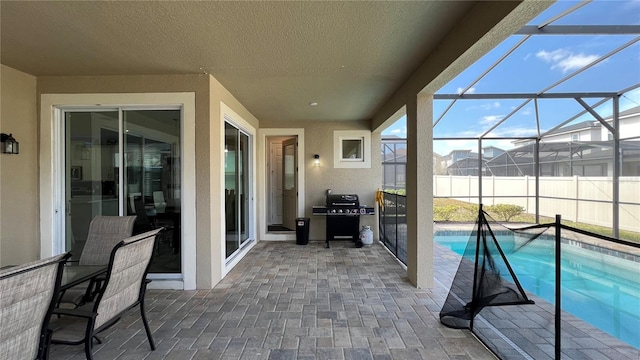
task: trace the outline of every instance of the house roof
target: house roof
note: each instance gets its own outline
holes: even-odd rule
[[[573,124],[568,125],[545,133],[543,138],[547,136],[552,135],[581,130],[592,128],[599,128],[602,126],[599,121],[595,120],[589,120]],[[619,118],[629,117],[631,116],[640,114],[640,106],[637,106],[626,110],[619,113]],[[612,116],[604,119],[605,121],[609,122],[612,120]]]
[[[370,120],[408,83],[418,91],[431,83],[438,88],[511,33],[517,30],[552,2],[486,1],[428,1],[424,2],[334,1],[116,1],[1,1],[1,64],[35,76],[211,74],[224,86],[258,119],[274,121],[319,120]]]

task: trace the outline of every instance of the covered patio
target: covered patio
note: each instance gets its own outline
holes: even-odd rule
[[[326,249],[323,242],[312,241],[306,246],[284,243],[260,242],[214,289],[190,291],[152,290],[147,291],[147,312],[157,349],[150,352],[139,317],[133,312],[101,337],[103,344],[96,344],[94,354],[96,359],[396,359],[491,359],[495,358],[470,332],[450,329],[440,324],[438,314],[456,268],[449,262],[437,262],[438,285],[430,289],[418,289],[409,283],[403,266],[379,244],[356,249],[351,242],[335,241],[330,249]],[[84,359],[83,346],[67,346],[53,345],[51,359]]]
[[[459,257],[438,244],[434,244],[435,266],[435,286],[430,289],[417,289],[408,282],[405,268],[379,243],[364,248],[354,248],[350,242],[336,242],[327,250],[322,242],[313,241],[306,246],[284,243],[260,242],[214,289],[193,291],[149,290],[147,296],[149,321],[158,347],[153,353],[149,349],[141,322],[134,311],[101,337],[103,344],[95,344],[96,359],[435,359],[495,359],[494,355],[468,331],[450,329],[441,324],[438,316],[456,270]],[[510,347],[510,359],[531,358],[520,350],[525,346],[529,354],[536,353],[536,359],[553,359],[553,337],[547,329],[553,326],[552,305],[536,298],[536,305],[528,305],[525,312],[510,311],[511,318],[505,317],[502,328],[496,330],[496,341],[501,340],[500,334],[508,332],[510,336],[521,339],[517,344],[505,342],[500,346]],[[563,359],[596,359],[600,358],[637,359],[640,352],[583,322],[564,314],[565,344]],[[53,346],[50,359],[81,359],[84,354],[81,346]]]
[[[444,253],[432,240],[433,219],[433,107],[435,91],[554,2],[550,1],[388,2],[210,2],[48,2],[2,2],[2,130],[20,140],[20,151],[0,157],[0,265],[13,265],[71,250],[84,240],[83,228],[73,230],[74,221],[86,222],[96,215],[152,217],[154,225],[173,228],[157,249],[158,266],[146,298],[150,326],[159,348],[150,352],[140,320],[132,312],[101,336],[94,352],[101,359],[491,359],[496,358],[469,332],[444,328],[437,317],[458,264],[454,255]],[[325,220],[318,217],[312,221],[310,245],[294,245],[295,232],[270,231],[268,226],[312,215],[312,205],[321,203],[326,190],[349,194],[358,192],[364,204],[373,205],[382,170],[380,155],[381,131],[402,116],[407,115],[407,251],[407,267],[402,265],[378,243],[359,250],[346,241],[324,248]],[[286,140],[295,143],[294,160],[288,159],[290,184],[296,184],[294,199],[278,221],[272,217],[279,198],[267,164],[285,164],[268,154],[276,147],[283,151]],[[578,341],[566,358],[607,357],[613,350],[608,342],[582,352],[593,336],[576,330]],[[56,345],[50,359],[84,359],[82,347]],[[362,149],[355,165],[342,146],[354,139]],[[554,355],[542,338],[540,357]],[[638,357],[637,350],[622,348],[621,356]],[[518,319],[504,322],[513,330],[523,326]],[[378,234],[375,216],[367,221]],[[547,323],[526,323],[541,328]]]

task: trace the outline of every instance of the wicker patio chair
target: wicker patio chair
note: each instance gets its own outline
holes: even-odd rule
[[[39,359],[43,357],[46,340],[47,328],[55,302],[54,300],[60,285],[62,271],[64,262],[71,256],[67,253],[17,266],[0,270],[0,359],[25,360]]]
[[[150,263],[156,237],[162,228],[154,230],[127,238],[116,245],[111,252],[105,283],[93,302],[87,303],[75,309],[55,309],[53,313],[59,317],[52,317],[49,328],[52,330],[51,343],[58,344],[78,345],[84,343],[86,358],[92,359],[93,340],[96,335],[112,326],[120,319],[124,312],[138,305],[151,350],[155,350],[155,346],[146,317],[144,306],[144,298],[148,281],[146,277]]]
[[[79,265],[107,265],[109,261],[109,257],[114,246],[119,242],[126,238],[130,237],[132,234],[136,216],[96,216],[91,221],[86,242],[78,262]],[[74,287],[63,292],[60,297],[58,305],[65,304],[69,304],[74,307],[81,305],[86,301],[90,301],[96,293],[98,284],[91,282],[87,282]]]

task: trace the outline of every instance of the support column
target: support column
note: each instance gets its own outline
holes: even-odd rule
[[[433,258],[433,122],[433,96],[429,94],[419,94],[415,96],[410,96],[406,104],[407,120],[407,154],[406,177],[407,215],[407,274],[411,283],[418,288],[428,288],[433,286],[434,263]]]

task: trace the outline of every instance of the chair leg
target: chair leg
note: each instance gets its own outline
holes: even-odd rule
[[[85,349],[86,359],[88,360],[92,360],[92,337],[87,338],[89,339],[85,339]]]
[[[50,359],[49,358],[49,352],[51,345],[52,330],[46,330],[42,336],[40,347],[38,351],[37,359],[46,360]]]
[[[155,350],[155,345],[146,317],[144,307],[144,297],[143,297],[139,304],[141,315],[143,322],[150,346],[152,351]]]
[[[85,335],[85,350],[86,358],[87,360],[91,360],[93,359],[92,355],[93,341],[94,336],[93,332],[93,328],[95,319],[93,317],[92,319],[88,319],[87,329]]]

